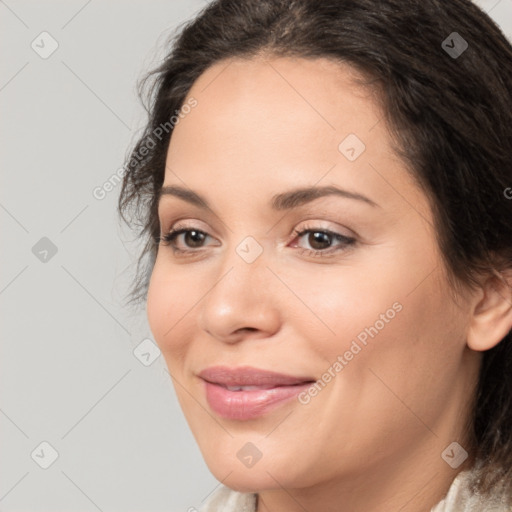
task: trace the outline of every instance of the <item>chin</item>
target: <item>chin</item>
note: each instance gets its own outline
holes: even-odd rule
[[[300,468],[296,466],[292,472],[291,466],[297,463],[294,456],[287,460],[281,459],[277,460],[270,453],[266,458],[264,454],[253,466],[246,467],[237,456],[229,457],[225,453],[209,453],[205,460],[210,471],[215,478],[231,489],[241,492],[259,492],[265,490],[280,489],[281,487],[290,488],[305,485],[311,485],[311,474],[307,471],[301,472]]]
[[[255,468],[250,469],[239,469],[235,470],[226,478],[227,473],[219,474],[212,472],[216,479],[220,481],[228,487],[236,491],[244,493],[257,493],[263,491],[280,489],[281,487],[279,483],[288,489],[290,486],[288,481],[282,482],[278,475],[274,478],[273,478],[263,470],[255,473]]]

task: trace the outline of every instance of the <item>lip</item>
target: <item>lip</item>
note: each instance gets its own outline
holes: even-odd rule
[[[234,420],[247,420],[257,418],[290,400],[312,385],[315,379],[309,376],[294,376],[246,366],[232,368],[224,366],[214,366],[201,371],[198,375],[204,382],[206,398],[211,409],[221,417]],[[234,387],[250,386],[256,388],[236,391],[227,388]]]
[[[199,373],[199,377],[209,382],[226,386],[267,386],[271,387],[284,386],[288,386],[316,380],[313,376],[294,376],[247,366],[232,367],[222,366],[213,366],[203,370]]]

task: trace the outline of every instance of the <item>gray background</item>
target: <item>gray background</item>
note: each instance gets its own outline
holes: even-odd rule
[[[145,119],[136,95],[136,80],[162,56],[161,44],[172,31],[206,5],[204,0],[56,1],[0,0],[0,93],[1,157],[0,216],[3,244],[0,265],[0,303],[3,329],[0,347],[0,426],[2,438],[0,457],[0,511],[171,511],[186,511],[199,506],[218,484],[207,468],[179,408],[163,358],[157,354],[143,309],[136,316],[121,304],[132,273],[139,245],[129,231],[120,227],[115,210],[119,185],[99,200],[92,194],[117,172]],[[500,25],[512,39],[512,0],[477,1]],[[59,43],[56,51],[44,59],[54,44]],[[457,19],[447,33],[457,30]],[[53,462],[52,449],[59,454]],[[44,30],[52,36],[39,36]]]

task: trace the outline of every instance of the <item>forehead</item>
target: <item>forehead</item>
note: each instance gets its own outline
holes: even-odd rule
[[[245,199],[266,190],[267,195],[299,185],[337,185],[354,190],[363,190],[378,203],[383,194],[396,195],[388,183],[408,181],[404,165],[393,152],[387,127],[374,89],[361,85],[362,77],[350,66],[326,59],[278,58],[259,58],[250,60],[237,59],[218,62],[203,73],[193,85],[185,101],[193,97],[198,104],[175,126],[168,150],[165,184],[183,184],[207,194],[226,194],[226,199],[235,195]]]
[[[193,113],[202,126],[202,133],[212,132],[214,125],[220,126],[236,141],[242,139],[246,145],[249,139],[257,140],[259,144],[274,140],[278,134],[282,143],[289,133],[291,141],[296,141],[296,152],[301,150],[299,143],[304,139],[308,140],[308,147],[312,147],[312,135],[318,135],[328,144],[350,130],[371,142],[369,132],[382,117],[382,112],[376,101],[375,88],[361,86],[362,77],[350,66],[326,59],[280,58],[259,58],[251,60],[232,59],[216,63],[205,71],[192,86],[188,96],[196,99],[198,104]],[[182,121],[181,128],[187,123]]]

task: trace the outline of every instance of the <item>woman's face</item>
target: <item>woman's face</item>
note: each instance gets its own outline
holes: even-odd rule
[[[433,216],[424,192],[412,180],[403,162],[393,153],[383,114],[369,90],[355,84],[353,69],[324,59],[227,60],[210,67],[196,82],[187,97],[195,102],[175,127],[168,152],[164,186],[191,190],[208,204],[186,200],[183,194],[163,194],[158,208],[163,236],[173,228],[192,230],[160,246],[150,283],[147,310],[151,330],[164,356],[186,418],[212,474],[234,489],[251,490],[306,487],[355,475],[375,476],[405,463],[408,472],[423,471],[425,461],[435,467],[447,467],[440,454],[453,440],[464,446],[462,424],[477,372],[477,356],[465,346],[469,311],[465,301],[456,306],[452,300],[432,226]],[[281,379],[268,381],[266,386],[243,366],[296,377],[297,386]],[[258,387],[239,391],[208,383],[198,374],[221,365],[227,372],[204,374],[210,380]],[[243,381],[229,371],[242,368]]]

